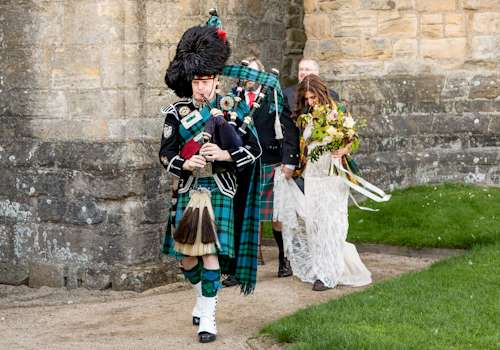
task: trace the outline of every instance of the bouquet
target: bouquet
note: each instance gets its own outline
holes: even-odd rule
[[[304,142],[307,146],[313,142],[319,144],[306,155],[313,162],[317,161],[323,153],[334,151],[350,145],[350,152],[355,152],[359,147],[360,142],[357,132],[361,126],[361,123],[355,122],[344,104],[337,104],[333,103],[329,105],[320,105],[313,107],[312,111],[300,115],[297,119],[297,126],[304,131]]]
[[[302,114],[297,118],[297,126],[303,130],[303,135],[300,140],[301,156],[301,164],[296,174],[299,176],[304,169],[307,159],[315,163],[323,154],[350,146],[349,152],[355,152],[359,147],[360,142],[357,131],[366,125],[364,121],[354,121],[344,104],[333,104],[315,106],[310,112]],[[359,168],[354,160],[349,155],[345,155],[340,159],[336,158],[332,158],[330,164],[329,175],[339,175],[350,188],[367,197],[377,202],[384,202],[389,200],[391,196],[387,194],[382,190],[362,178]],[[376,211],[379,209],[373,209],[359,206],[355,199],[351,196],[355,204],[362,210]],[[310,153],[307,146],[315,142],[315,147],[311,147]]]

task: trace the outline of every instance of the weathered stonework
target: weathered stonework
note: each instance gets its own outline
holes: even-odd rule
[[[420,183],[448,181],[462,181],[485,184],[500,185],[500,24],[500,3],[496,1],[443,1],[411,0],[378,1],[372,0],[338,1],[311,0],[307,3],[304,21],[307,38],[304,55],[320,61],[322,77],[350,103],[354,116],[367,120],[368,126],[362,133],[363,142],[357,157],[366,176],[382,186],[400,187]]]
[[[209,7],[218,7],[233,48],[233,63],[248,55],[258,55],[267,67],[280,67],[285,85],[295,79],[298,61],[302,55],[319,59],[323,78],[351,103],[354,116],[366,118],[368,126],[363,132],[363,143],[358,158],[367,177],[386,188],[450,180],[499,185],[500,181],[500,76],[500,5],[497,0],[334,0],[240,1],[108,0],[4,0],[0,6],[0,283],[78,287],[140,290],[178,279],[174,261],[159,254],[169,199],[169,179],[156,159],[163,120],[158,109],[176,98],[164,85],[163,76],[183,30],[205,22]]]
[[[176,97],[165,86],[163,78],[180,36],[188,27],[205,23],[209,7],[217,7],[234,48],[233,62],[251,54],[259,56],[268,67],[283,67],[285,49],[290,54],[289,68],[301,53],[305,37],[293,28],[302,26],[302,13],[298,2],[267,1],[77,0],[7,0],[0,3],[0,179],[0,283],[27,283],[31,286],[106,288],[141,290],[178,279],[175,261],[160,255],[160,245],[166,222],[169,199],[169,180],[157,157],[163,121],[159,113],[160,107],[172,102]]]

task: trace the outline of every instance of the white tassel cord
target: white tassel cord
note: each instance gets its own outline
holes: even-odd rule
[[[280,140],[282,140],[284,138],[280,121],[278,109],[278,98],[276,89],[274,89],[274,93],[275,113],[275,120],[274,124],[275,134],[275,139]]]

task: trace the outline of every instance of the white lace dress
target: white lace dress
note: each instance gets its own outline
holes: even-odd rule
[[[339,176],[329,176],[328,171],[332,157],[328,154],[320,157],[317,162],[308,162],[304,175],[305,194],[303,194],[293,180],[286,181],[279,171],[275,176],[275,218],[283,222],[283,236],[285,253],[289,260],[295,276],[306,282],[312,283],[319,278],[327,287],[333,288],[338,284],[354,286],[363,286],[371,283],[371,274],[363,263],[354,245],[346,241],[348,229],[348,206],[349,188]]]

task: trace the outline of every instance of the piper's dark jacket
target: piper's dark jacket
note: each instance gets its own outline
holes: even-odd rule
[[[162,108],[162,114],[165,116],[164,129],[161,140],[161,147],[159,153],[160,161],[170,174],[179,178],[179,193],[187,192],[190,188],[194,179],[192,172],[183,170],[182,166],[185,160],[179,154],[183,143],[179,134],[179,126],[183,117],[180,113],[181,109],[192,111],[196,108],[191,99],[183,99],[165,108]],[[234,197],[237,187],[236,173],[251,165],[261,156],[262,152],[261,148],[257,139],[252,132],[247,132],[243,137],[244,146],[227,150],[231,156],[234,162],[226,162],[214,161],[213,164],[214,173],[213,177],[220,191],[227,196]]]
[[[272,164],[279,163],[293,165],[297,165],[299,161],[299,140],[300,132],[291,118],[291,111],[287,108],[286,103],[280,116],[280,120],[284,137],[281,141],[276,139],[274,124],[275,122],[275,112],[269,112],[270,103],[275,102],[266,98],[260,107],[253,113],[253,121],[262,147],[263,153],[261,158],[262,164]]]
[[[292,85],[283,90],[283,94],[285,98],[285,100],[289,110],[290,110],[292,115],[295,109],[296,99],[296,94],[298,85]],[[340,98],[337,92],[333,90],[330,90],[330,95],[335,102],[341,101],[340,100]]]

